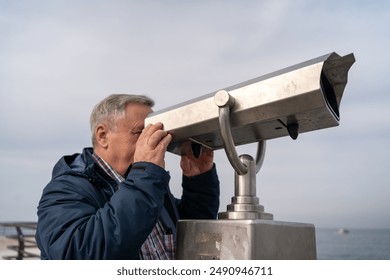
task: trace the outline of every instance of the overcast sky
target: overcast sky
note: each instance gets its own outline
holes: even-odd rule
[[[266,155],[262,170],[257,176],[257,193],[266,211],[273,214],[275,220],[312,223],[317,227],[351,227],[390,228],[390,181],[389,177],[390,103],[389,79],[390,67],[390,1],[313,1],[305,0],[283,1],[86,1],[79,0],[33,1],[22,0],[16,1],[0,0],[0,221],[36,221],[36,209],[42,190],[50,179],[52,167],[62,155],[80,152],[83,147],[90,146],[89,114],[95,104],[111,93],[130,93],[150,95],[156,102],[155,111],[334,51],[341,55],[355,53],[356,61],[349,73],[349,80],[340,106],[341,122],[339,127],[301,134],[296,141],[283,138],[268,141]],[[218,150],[215,158],[221,181],[221,211],[225,211],[234,190],[233,171],[223,151]],[[171,186],[175,194],[179,197],[181,176],[178,156],[167,154],[167,168],[172,173]],[[256,145],[239,147],[239,152],[255,155]]]

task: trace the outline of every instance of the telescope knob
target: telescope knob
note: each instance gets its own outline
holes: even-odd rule
[[[224,107],[228,106],[229,108],[233,108],[235,104],[235,99],[225,90],[219,90],[214,96],[214,100],[215,104],[219,107]]]

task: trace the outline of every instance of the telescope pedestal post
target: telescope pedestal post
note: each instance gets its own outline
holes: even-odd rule
[[[273,220],[273,215],[269,213],[264,212],[264,206],[259,204],[259,199],[256,195],[256,181],[255,164],[254,160],[250,155],[244,154],[239,157],[242,163],[248,168],[248,173],[241,175],[237,172],[235,172],[235,195],[232,197],[231,202],[227,207],[227,211],[219,213],[218,216],[219,219],[256,219]]]
[[[252,156],[246,154],[238,156],[231,132],[230,113],[235,104],[235,100],[226,90],[221,90],[216,93],[214,99],[216,104],[219,108],[219,115],[220,129],[225,152],[232,166],[235,170],[235,195],[232,199],[232,203],[227,206],[227,212],[219,213],[218,218],[221,219],[261,219],[272,220],[274,215],[264,212],[264,207],[259,204],[259,199],[256,195],[256,174],[261,168],[265,154],[265,141],[261,140],[258,145],[256,164]]]

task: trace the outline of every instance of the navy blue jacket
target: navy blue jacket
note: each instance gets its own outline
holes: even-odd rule
[[[92,148],[85,148],[82,153],[62,157],[53,169],[52,179],[44,189],[38,208],[38,220],[36,238],[42,259],[134,259],[138,258],[138,251],[158,220],[162,222],[167,233],[176,234],[176,223],[178,219],[215,219],[219,206],[219,183],[215,167],[210,171],[194,177],[183,177],[183,194],[180,200],[173,197],[169,189],[170,174],[160,167],[151,163],[143,162],[135,163],[129,171],[125,179],[118,188],[117,183],[91,158]]]

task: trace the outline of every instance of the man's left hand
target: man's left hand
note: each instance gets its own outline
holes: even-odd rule
[[[190,141],[186,141],[181,148],[182,152],[180,165],[182,169],[185,176],[190,177],[198,175],[206,172],[212,169],[213,165],[213,157],[214,153],[212,150],[202,147],[199,157],[195,157],[192,150]]]

